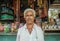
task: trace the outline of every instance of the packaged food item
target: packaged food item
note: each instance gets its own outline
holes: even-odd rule
[[[17,27],[14,22],[13,24],[12,22],[11,27],[11,32],[16,32],[17,31]]]
[[[4,24],[4,32],[9,32],[9,28],[7,24]]]
[[[4,30],[4,28],[0,22],[0,32],[3,32]]]

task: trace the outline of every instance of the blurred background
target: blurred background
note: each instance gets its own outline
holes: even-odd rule
[[[22,27],[25,23],[25,22],[24,18],[23,13],[25,9],[30,8],[34,9],[36,12],[35,23],[42,28],[42,29],[44,33],[44,37],[45,41],[60,41],[60,0],[0,0],[0,41],[16,41],[16,36],[18,29]]]

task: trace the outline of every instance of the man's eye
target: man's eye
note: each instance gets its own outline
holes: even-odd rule
[[[32,15],[25,15],[28,16],[34,16]]]
[[[25,15],[28,16],[30,15]]]

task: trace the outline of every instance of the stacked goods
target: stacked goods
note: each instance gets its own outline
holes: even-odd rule
[[[0,22],[0,32],[3,32],[4,30],[4,28]]]

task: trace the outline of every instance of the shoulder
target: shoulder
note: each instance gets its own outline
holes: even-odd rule
[[[20,31],[21,31],[25,29],[25,27],[23,25],[22,27],[17,30]]]
[[[43,32],[41,27],[40,27],[35,24],[35,27],[38,32]]]
[[[35,28],[39,30],[43,30],[42,29],[41,27],[36,25],[37,24],[34,24]]]
[[[22,33],[20,32],[24,31],[25,27],[25,25],[23,26],[22,27],[18,29],[18,33]]]

